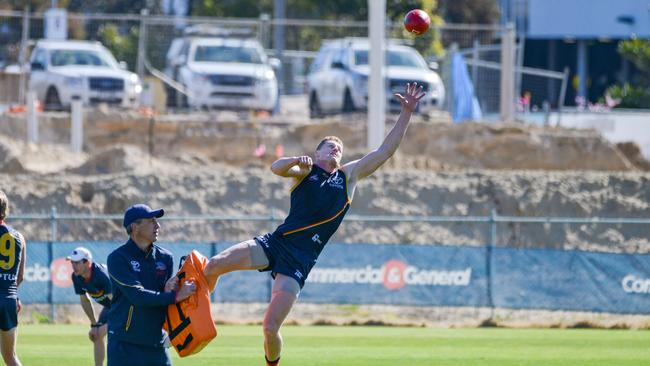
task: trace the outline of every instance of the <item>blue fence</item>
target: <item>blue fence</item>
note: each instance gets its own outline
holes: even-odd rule
[[[316,303],[411,305],[420,306],[471,306],[527,309],[569,310],[637,314],[650,314],[650,254],[617,254],[541,249],[521,249],[486,246],[482,247],[356,244],[329,244],[324,250],[301,295],[301,302]],[[46,303],[61,304],[78,302],[70,280],[71,270],[70,263],[64,259],[74,247],[81,245],[88,247],[98,262],[105,262],[107,255],[122,242],[30,242],[27,251],[28,259],[25,282],[18,291],[24,303]],[[213,298],[219,302],[267,302],[270,296],[271,282],[268,272],[247,271],[223,275]],[[163,243],[159,244],[173,252],[176,265],[180,257],[194,248],[209,257],[225,248],[232,243]]]

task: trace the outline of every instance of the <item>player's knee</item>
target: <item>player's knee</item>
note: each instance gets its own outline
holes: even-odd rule
[[[3,349],[2,352],[2,358],[6,365],[16,365],[17,363],[17,359],[14,351],[12,350],[7,350]]]
[[[263,322],[263,328],[264,336],[267,337],[272,337],[276,336],[279,332],[281,324],[280,323],[273,320],[268,320],[268,319]]]

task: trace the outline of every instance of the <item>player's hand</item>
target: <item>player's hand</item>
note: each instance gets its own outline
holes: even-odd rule
[[[196,289],[196,284],[192,281],[185,281],[178,292],[176,296],[176,302],[179,302],[187,298],[195,293],[197,288]]]
[[[17,313],[21,313],[20,312],[22,309],[22,304],[19,298],[16,299],[17,304],[16,302],[17,308]]]
[[[297,158],[297,164],[300,169],[311,169],[311,168],[313,164],[312,158],[309,156],[300,156],[298,157]]]
[[[170,292],[175,291],[177,290],[179,281],[177,276],[173,276],[167,281],[164,288],[164,292]]]
[[[401,105],[402,111],[412,112],[416,110],[417,104],[422,97],[426,94],[423,90],[423,86],[418,86],[416,82],[411,83],[407,83],[406,86],[404,95],[397,93],[393,94],[399,101]]]

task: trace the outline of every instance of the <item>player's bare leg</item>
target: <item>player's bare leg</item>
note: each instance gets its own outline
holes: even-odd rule
[[[15,326],[13,329],[6,331],[0,331],[0,345],[2,356],[4,363],[8,366],[22,366],[15,352],[15,347],[17,335],[17,329]]]
[[[253,240],[248,240],[234,245],[211,258],[204,270],[204,274],[210,288],[214,290],[219,277],[223,274],[238,270],[246,270],[261,269],[265,268],[269,265],[269,261],[260,245]]]
[[[266,312],[263,324],[265,357],[266,355],[267,365],[276,365],[281,353],[283,342],[280,330],[282,325],[296,301],[300,291],[300,287],[296,280],[290,277],[281,274],[277,274],[273,287],[271,300]]]
[[[93,342],[94,348],[94,358],[96,366],[103,366],[105,358],[106,346],[105,342],[107,331],[107,325],[103,325],[99,327],[98,336]]]

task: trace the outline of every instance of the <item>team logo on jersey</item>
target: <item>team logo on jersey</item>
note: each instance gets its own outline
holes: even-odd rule
[[[324,244],[322,242],[322,240],[320,240],[319,234],[315,234],[311,239],[316,243],[320,244],[320,245]]]
[[[297,278],[301,279],[303,278],[303,274],[298,270],[296,270],[294,274]]]
[[[130,263],[132,267],[135,272],[140,272],[140,263],[134,260],[135,261],[131,261]]]
[[[155,268],[157,276],[163,276],[166,274],[166,270],[167,268],[164,262],[156,262]]]
[[[313,182],[318,181],[318,177],[315,173],[313,176],[312,174],[309,178],[308,177],[309,181]]]
[[[344,182],[343,178],[338,176],[331,177],[333,178],[328,179],[329,186],[334,188],[343,189],[343,182]]]

